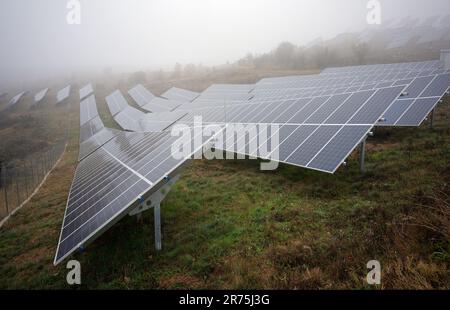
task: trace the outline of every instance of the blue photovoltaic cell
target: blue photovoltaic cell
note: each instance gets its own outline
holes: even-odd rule
[[[302,123],[323,104],[331,97],[327,96],[325,97],[316,97],[311,100],[305,107],[300,110],[290,119],[289,119],[288,123],[300,124]]]
[[[385,113],[382,118],[386,119],[385,120],[384,122],[381,122],[377,125],[391,125],[391,126],[395,124],[400,116],[405,112],[414,101],[414,99],[406,99],[404,100],[396,100],[391,106]]]
[[[438,75],[433,81],[425,90],[421,95],[420,97],[424,97],[441,96],[446,92],[450,85],[450,74],[444,74],[442,75]]]
[[[402,98],[406,99],[407,98],[417,98],[427,86],[431,81],[434,77],[432,76],[428,76],[426,77],[421,77],[414,79],[414,81],[406,88],[404,92],[408,93],[400,98]]]
[[[286,111],[290,106],[294,104],[295,100],[285,100],[287,101],[282,101],[278,106],[270,108],[270,110],[261,117],[259,122],[262,123],[273,123],[276,118],[282,113]]]
[[[278,153],[278,158],[273,158],[283,161],[302,143],[318,128],[318,126],[306,125],[299,126],[297,125],[285,125],[280,128],[279,135],[279,146],[277,151]]]
[[[285,160],[288,163],[301,166],[306,166],[308,163],[317,153],[333,136],[342,126],[328,125],[330,126],[322,126],[317,129],[304,143]]]
[[[393,83],[392,86],[405,85],[409,84],[414,80],[412,79],[405,79],[401,80],[398,80]]]
[[[353,93],[345,102],[345,103],[338,108],[324,123],[331,124],[345,124],[355,113],[361,106],[365,102],[376,92],[373,90],[368,90],[370,91],[365,91]]]
[[[255,109],[255,105],[254,104],[242,106],[242,110],[238,111],[240,112],[238,113],[233,116],[228,116],[227,114],[227,122],[234,122],[238,123],[242,122],[243,116],[244,116],[251,111]]]
[[[367,133],[370,130],[371,126],[363,126],[345,125],[317,155],[308,165],[309,168],[325,171],[330,171],[334,172],[340,165],[345,158],[352,152],[355,147]]]
[[[286,111],[281,113],[274,121],[276,123],[285,123],[289,121],[292,117],[296,113],[309,103],[312,99],[310,98],[303,98],[295,101],[295,103],[289,107]]]
[[[350,121],[349,123],[354,124],[372,124],[376,123],[387,109],[398,96],[404,88],[404,86],[396,86],[394,87],[386,88],[377,90],[374,96],[369,99],[355,115]]]
[[[116,136],[119,132],[119,131],[112,129],[107,128],[103,128],[103,129],[85,141],[80,144],[79,159],[79,161],[83,160],[86,157],[92,153],[107,142]]]
[[[330,116],[332,112],[334,112],[346,99],[350,97],[350,94],[343,94],[339,95],[336,95],[329,99],[327,103],[323,105],[310,116],[305,122],[306,123],[316,124],[323,123],[326,119],[326,118]]]
[[[246,114],[240,117],[240,122],[245,123],[251,123],[253,118],[259,114],[265,109],[268,108],[268,105],[264,104],[256,104],[251,106],[253,106],[253,108],[247,111]]]
[[[438,102],[439,98],[418,98],[413,104],[406,112],[398,121],[395,125],[414,126],[418,126],[423,120],[431,111]]]

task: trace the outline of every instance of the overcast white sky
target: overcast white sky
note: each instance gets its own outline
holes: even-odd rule
[[[290,41],[296,44],[306,43],[317,37],[329,38],[339,33],[354,30],[361,30],[366,27],[367,0],[81,0],[81,25],[68,25],[66,21],[68,0],[0,0],[0,81],[8,79],[90,69],[100,69],[106,66],[117,68],[143,69],[156,68],[172,68],[175,62],[214,65],[236,60],[248,53],[261,53],[269,51],[282,41]],[[450,12],[448,0],[381,0],[383,19],[400,19],[408,15],[425,17]]]

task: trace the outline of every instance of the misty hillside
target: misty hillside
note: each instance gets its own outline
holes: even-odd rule
[[[330,39],[326,40],[318,38],[305,45],[297,45],[293,42],[284,42],[270,52],[260,55],[249,54],[238,61],[238,65],[251,66],[258,68],[269,68],[273,67],[289,69],[310,69],[331,67],[383,63],[392,63],[402,61],[416,61],[439,58],[440,50],[450,47],[450,15],[442,15],[423,19],[407,17],[399,22],[387,21],[378,26],[368,26],[364,31],[349,33],[341,33]]]

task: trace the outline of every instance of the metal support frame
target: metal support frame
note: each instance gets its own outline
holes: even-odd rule
[[[162,248],[161,233],[161,220],[160,207],[161,203],[167,195],[174,183],[180,179],[180,173],[171,178],[166,177],[166,183],[160,187],[157,191],[153,192],[150,196],[141,202],[138,207],[137,207],[130,212],[129,215],[132,216],[136,215],[139,220],[143,212],[153,208],[154,214],[154,225],[155,245],[155,249],[159,252]]]
[[[430,119],[430,129],[433,129],[434,123],[435,114],[435,110],[434,108],[431,112]]]
[[[360,172],[363,173],[365,172],[365,152],[366,142],[366,138],[364,138],[360,145],[360,156],[359,160],[360,164]]]

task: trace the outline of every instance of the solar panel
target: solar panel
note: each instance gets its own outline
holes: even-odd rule
[[[371,126],[343,126],[337,134],[311,159],[307,166],[308,168],[323,171],[335,172],[336,170],[349,155],[353,150],[355,145],[358,145],[370,130]]]
[[[99,132],[104,128],[105,128],[104,125],[99,116],[95,116],[95,117],[84,124],[80,126],[80,143],[81,143],[87,140]]]
[[[149,103],[155,96],[142,85],[140,84],[139,84],[134,87],[128,91],[129,94],[137,104],[141,107],[142,107]]]
[[[116,91],[106,98],[107,104],[112,115],[116,122],[125,130],[137,132],[151,132],[162,131],[166,129],[186,114],[186,112],[172,112],[168,111],[155,113],[144,113],[128,105],[125,99],[119,91]]]
[[[90,120],[98,116],[99,116],[96,104],[95,96],[93,95],[92,95],[80,102],[80,125],[84,125],[86,123]]]
[[[420,126],[428,114],[433,110],[440,100],[445,94],[450,85],[450,74],[447,73],[426,77],[420,77],[413,80],[405,90],[405,94],[397,100],[394,103],[386,112],[382,117],[384,121],[378,124],[380,126]]]
[[[156,97],[143,86],[140,83],[133,88],[128,91],[130,95],[137,104],[145,110],[151,112],[160,112],[172,110],[179,106],[182,103],[175,100],[169,100],[164,98]]]
[[[17,104],[20,100],[26,93],[26,91],[22,92],[18,94],[12,98],[11,99],[8,104],[9,106],[13,106]]]
[[[167,99],[169,99],[179,101],[188,101],[190,102],[197,98],[200,94],[200,93],[195,92],[175,87],[172,87],[164,93],[161,96]]]
[[[71,86],[69,85],[64,88],[58,91],[57,94],[57,103],[60,103],[69,97],[71,88]]]
[[[94,152],[103,145],[120,133],[120,131],[114,129],[106,128],[102,128],[94,134],[82,142],[80,143],[80,147],[79,156],[78,160],[81,161]]]
[[[93,93],[93,89],[92,84],[89,83],[79,90],[80,100],[84,99],[85,98]]]
[[[38,103],[43,100],[43,99],[47,93],[49,89],[47,88],[44,89],[35,94],[34,99],[36,104],[37,103]]]
[[[54,262],[56,265],[77,249],[82,248],[119,220],[128,214],[153,192],[157,190],[166,183],[198,148],[193,150],[186,158],[176,159],[172,156],[171,147],[177,137],[172,137],[168,132],[142,134],[122,132],[79,163],[75,175],[70,192]],[[202,143],[206,143],[211,137],[201,138]],[[193,131],[191,143],[198,137]]]
[[[276,149],[278,153],[273,150],[271,158],[260,151],[261,145],[266,145],[270,139],[260,145],[257,152],[247,153],[251,141],[245,141],[244,147],[236,150],[239,140],[234,143],[233,148],[228,147],[227,141],[224,146],[216,146],[220,149],[223,148],[228,151],[266,158],[294,165],[332,173],[336,170],[350,153],[366,136],[368,132],[378,121],[403,90],[406,86],[396,86],[375,90],[357,92],[347,96],[339,95],[296,100],[288,109],[289,113],[279,131],[279,145]],[[306,122],[311,118],[329,102],[334,107],[334,111],[329,111],[327,118],[322,117],[318,123]],[[250,114],[261,109],[259,104],[251,104]],[[349,143],[338,143],[340,141],[348,139]],[[233,117],[239,122],[243,117]],[[260,123],[260,119],[254,119],[254,123]],[[325,163],[325,158],[333,158]],[[339,152],[335,151],[336,147],[340,147]],[[278,104],[283,105],[284,101]],[[320,159],[314,160],[317,156]]]
[[[117,90],[105,98],[106,101],[109,109],[113,117],[123,110],[127,107],[128,107],[128,103],[119,90]]]
[[[147,104],[141,107],[145,110],[156,113],[158,112],[171,111],[183,104],[182,102],[176,100],[160,98],[161,97],[155,97]]]
[[[92,153],[119,133],[119,131],[105,127],[99,116],[94,95],[91,95],[80,103],[80,142],[79,161],[81,161]]]

